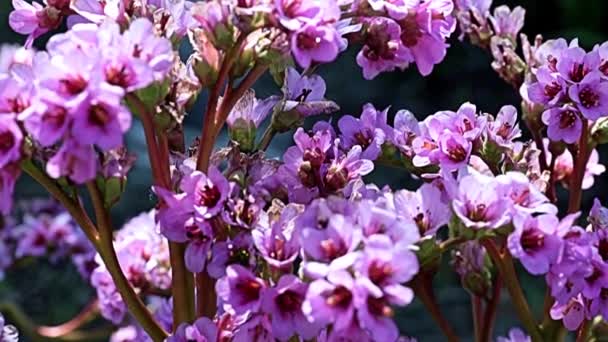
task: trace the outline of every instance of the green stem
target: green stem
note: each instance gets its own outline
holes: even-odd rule
[[[99,236],[96,228],[78,201],[66,194],[56,182],[34,164],[32,160],[24,160],[21,165],[22,170],[40,184],[56,199],[63,204],[63,205],[83,231],[87,237],[93,244],[97,248],[99,244]]]
[[[168,336],[149,311],[141,299],[136,293],[126,278],[121,268],[113,245],[112,226],[108,210],[105,207],[102,195],[94,182],[88,182],[87,187],[90,194],[93,205],[96,218],[96,222],[99,230],[99,253],[115,284],[130,312],[137,320],[142,327],[154,341],[162,342]]]
[[[508,250],[503,253],[500,252],[492,239],[484,239],[480,241],[486,249],[492,260],[499,270],[500,273],[503,278],[508,291],[512,300],[513,305],[522,323],[534,342],[542,342],[543,338],[530,309],[516,274],[512,258]]]
[[[266,129],[259,143],[256,148],[257,151],[266,151],[275,135],[277,134],[277,131],[273,128],[271,123]]]

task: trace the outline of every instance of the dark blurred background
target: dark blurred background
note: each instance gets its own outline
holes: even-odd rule
[[[362,105],[370,102],[380,109],[391,105],[393,114],[399,109],[409,109],[420,119],[438,110],[449,109],[455,110],[464,102],[469,101],[477,105],[479,109],[494,114],[502,105],[511,104],[519,108],[519,98],[512,88],[500,80],[490,67],[491,58],[485,52],[457,40],[455,34],[446,58],[429,77],[423,78],[413,67],[405,71],[381,75],[372,81],[365,81],[355,61],[356,50],[343,54],[336,63],[317,69],[327,82],[327,98],[335,101],[342,107],[341,114],[359,115]],[[87,301],[92,292],[81,281],[72,266],[58,267],[39,262],[35,267],[17,269],[8,273],[6,281],[0,283],[0,300],[18,301],[39,324],[58,324],[74,316]],[[541,33],[546,39],[563,37],[569,40],[578,37],[582,46],[589,48],[608,39],[608,26],[605,21],[608,10],[608,2],[599,0],[510,0],[503,2],[511,7],[522,6],[527,10],[524,32],[531,37]],[[150,209],[154,204],[149,188],[151,180],[141,127],[136,122],[128,137],[129,148],[139,159],[130,177],[126,195],[113,211],[117,225],[141,211]],[[435,289],[445,314],[461,336],[471,341],[472,328],[469,296],[460,287],[454,274],[445,266],[435,281]],[[398,313],[400,326],[404,334],[414,336],[423,341],[439,341],[444,339],[420,303],[416,302]],[[394,188],[416,188],[416,183],[409,176],[393,169],[378,169],[371,180],[380,185],[389,184]],[[0,0],[0,44],[22,44],[25,38],[12,32],[7,23],[11,5],[9,0]],[[543,279],[535,279],[522,273],[522,282],[532,307],[540,314],[544,294]],[[503,294],[494,335],[504,335],[510,327],[518,324],[507,295]],[[203,96],[187,119],[187,136],[191,140],[198,134],[202,119],[205,98]],[[585,193],[584,208],[589,209],[593,197],[599,197],[605,204],[607,175],[596,178],[596,187]],[[38,186],[24,178],[18,186],[15,197],[22,199],[45,194]],[[255,86],[260,98],[280,92],[269,76]],[[272,156],[280,156],[285,147],[292,143],[291,134],[285,134],[274,141],[271,148]],[[608,159],[608,151],[600,151],[604,162]],[[221,137],[219,144],[225,143],[226,137]]]

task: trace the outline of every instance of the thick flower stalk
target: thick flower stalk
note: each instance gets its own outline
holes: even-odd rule
[[[419,298],[449,342],[460,340],[432,290],[445,256],[471,298],[475,341],[491,341],[502,290],[506,289],[525,333],[516,327],[498,341],[554,341],[563,338],[565,329],[576,332],[579,342],[601,337],[603,321],[608,319],[608,211],[597,199],[592,209],[582,208],[582,195],[605,170],[595,147],[608,141],[608,46],[604,43],[586,51],[575,41],[537,39],[532,45],[522,33],[525,9],[500,6],[491,11],[491,1],[453,0],[213,0],[194,2],[183,0],[46,0],[41,3],[14,0],[9,25],[28,38],[24,49],[2,48],[0,55],[0,211],[0,276],[27,258],[47,257],[52,263],[70,258],[97,295],[82,313],[58,327],[37,326],[10,303],[1,306],[10,321],[31,338],[71,340],[91,317],[101,316],[116,330],[101,337],[111,341],[411,341],[395,317],[398,312]],[[365,104],[359,113],[351,113],[305,126],[303,122],[340,112],[340,106],[326,97],[327,84],[315,71],[354,46],[363,77],[371,81],[380,74],[414,67],[425,77],[445,58],[452,34],[456,32],[492,55],[491,67],[522,96],[522,110],[508,104],[490,114],[470,102],[417,119],[412,112]],[[135,120],[142,123],[156,204],[115,232],[111,208],[118,205],[135,158],[123,141]],[[68,211],[38,201],[26,206],[12,206],[16,181],[25,172],[47,189]],[[537,322],[517,276],[515,261],[530,275],[545,277],[547,293],[544,321]],[[413,190],[377,186],[366,181],[380,164],[415,175],[421,186]],[[275,95],[260,99],[252,88],[267,71],[279,85]],[[184,136],[185,115],[204,115],[200,136],[190,143]],[[265,153],[279,134],[292,134],[294,144],[275,159]],[[569,192],[567,213],[558,211],[557,196],[560,185]],[[216,140],[226,125],[230,143],[216,150]],[[43,51],[31,48],[40,36],[52,33]],[[14,338],[0,318],[1,338]],[[187,40],[192,49],[187,57],[177,51]],[[520,123],[524,123],[534,139],[525,142]],[[194,106],[200,94],[206,94],[205,109]],[[81,196],[85,188],[92,208],[89,212]],[[520,37],[523,56],[516,51]]]

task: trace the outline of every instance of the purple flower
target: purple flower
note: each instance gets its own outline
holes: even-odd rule
[[[268,115],[276,102],[271,98],[260,101],[255,96],[255,91],[249,89],[238,101],[228,116],[226,122],[229,128],[234,129],[242,125],[245,127],[252,127],[257,128],[264,120]]]
[[[447,170],[454,170],[459,168],[467,163],[471,154],[472,144],[459,133],[453,133],[449,131],[445,131],[440,137],[438,141],[438,148],[431,160],[438,162],[441,166]]]
[[[557,73],[552,71],[549,67],[542,67],[537,70],[536,74],[537,82],[530,84],[527,89],[528,97],[532,102],[550,105],[555,105],[560,102],[563,101],[567,94],[567,90],[568,86],[564,78]]]
[[[208,219],[220,213],[229,194],[229,182],[219,170],[215,167],[211,167],[207,175],[199,171],[195,171],[183,179],[180,187],[190,197],[197,216],[204,219]]]
[[[13,118],[2,114],[0,114],[0,169],[2,169],[10,163],[17,162],[21,157],[21,148],[23,137],[21,130]]]
[[[215,278],[219,278],[225,275],[226,267],[231,264],[239,264],[245,267],[254,267],[256,261],[253,246],[253,241],[250,235],[242,232],[233,239],[229,239],[226,241],[220,241],[215,243],[212,248],[211,257],[212,258],[207,267],[208,274]]]
[[[441,200],[441,192],[436,186],[429,184],[424,184],[415,192],[402,190],[395,193],[394,198],[395,209],[398,214],[407,218],[412,218],[416,224],[421,235],[427,236],[431,236],[435,235],[439,228],[445,225],[449,222],[451,215],[449,205]]]
[[[260,308],[262,297],[262,292],[266,287],[264,280],[258,278],[248,269],[240,265],[231,265],[226,268],[226,275],[218,280],[216,284],[216,290],[219,297],[223,302],[223,306],[226,311],[232,314],[240,315],[242,314],[247,315],[258,312]]]
[[[186,323],[182,323],[177,329],[173,335],[166,339],[166,342],[188,342],[192,341],[197,342],[216,342],[219,336],[216,324],[207,317],[203,317],[196,320],[191,326]]]
[[[451,16],[454,8],[452,0],[432,0],[430,1],[422,2],[403,19],[399,21],[401,28],[401,40],[403,45],[408,48],[421,74],[425,76],[429,75],[432,71],[435,65],[442,61],[446,54],[448,46],[444,39],[450,36],[455,29],[456,25],[456,20]]]
[[[303,26],[308,23],[331,22],[337,21],[340,17],[340,9],[336,0],[332,0],[321,2],[293,0],[274,0],[275,6],[280,24],[287,29],[291,31],[297,31]]]
[[[393,137],[392,144],[399,148],[406,156],[413,157],[413,153],[414,153],[412,145],[415,138],[421,134],[420,125],[414,114],[406,110],[400,110],[395,114]]]
[[[50,91],[46,89],[41,89],[38,95],[38,99],[25,111],[19,117],[20,120],[24,120],[24,125],[29,134],[38,142],[43,146],[49,146],[54,144],[63,137],[67,130],[71,119],[67,108],[65,108],[62,99],[56,96]]]
[[[463,222],[465,226],[475,229],[493,229],[498,228],[509,222],[510,218],[508,208],[508,204],[497,191],[498,182],[493,178],[476,173],[474,173],[464,177],[460,180],[458,188],[459,192],[452,204],[454,212]]]
[[[399,333],[397,326],[392,317],[395,314],[387,299],[379,288],[367,281],[367,277],[362,279],[357,279],[354,293],[355,305],[357,309],[357,317],[360,327],[372,334],[375,340],[380,341],[393,341],[397,340]]]
[[[45,169],[50,177],[57,179],[63,176],[67,176],[76,183],[81,184],[85,183],[90,180],[94,179],[97,173],[96,156],[94,149],[91,145],[82,145],[73,138],[68,139],[70,140],[65,141],[59,150],[48,162]]]
[[[559,221],[556,216],[549,214],[544,214],[537,216],[525,216],[515,215],[514,222],[515,231],[509,235],[507,245],[509,250],[514,257],[518,258],[527,271],[535,275],[546,274],[549,270],[550,264],[554,263],[561,254],[562,242],[557,233],[559,225]]]
[[[357,248],[362,239],[361,231],[352,221],[340,214],[334,214],[330,216],[324,229],[318,229],[315,227],[304,227],[300,229],[299,237],[302,242],[302,248],[308,260],[309,259],[328,263],[335,259],[353,251]]]
[[[275,342],[276,340],[272,332],[272,327],[268,315],[262,314],[254,315],[254,316],[239,326],[235,331],[232,341],[237,342],[248,342],[252,341],[267,342]]]
[[[542,122],[548,126],[547,134],[550,139],[554,141],[564,141],[565,143],[572,144],[578,142],[582,131],[582,122],[581,115],[577,108],[569,105],[566,105],[562,107],[555,107],[547,110],[542,114]]]
[[[21,170],[18,164],[10,164],[0,169],[0,213],[5,215],[9,214],[12,208],[13,198],[13,194],[16,182]]]
[[[294,57],[300,66],[307,69],[313,62],[324,63],[330,62],[336,59],[338,55],[341,38],[334,26],[328,25],[323,25],[307,24],[291,35],[291,47]]]
[[[577,330],[580,325],[586,317],[586,310],[582,299],[579,295],[578,297],[572,298],[569,302],[565,304],[561,304],[557,302],[554,304],[550,311],[551,318],[555,320],[562,320],[564,325],[568,330],[573,331]]]
[[[123,92],[114,87],[106,86],[102,83],[99,88],[86,100],[86,104],[79,108],[74,120],[71,130],[73,135],[78,136],[80,144],[95,144],[105,151],[122,146],[123,141],[123,134],[130,128],[131,122],[131,115],[128,109],[121,104]]]
[[[502,5],[494,9],[493,15],[489,17],[491,23],[494,29],[495,34],[500,37],[509,38],[511,41],[516,42],[519,34],[524,25],[525,13],[525,9],[519,6],[515,7],[512,12],[508,6]]]
[[[45,7],[36,2],[29,3],[23,0],[12,0],[12,4],[14,9],[9,16],[9,25],[15,32],[29,36],[28,37],[25,46],[30,47],[35,39],[49,31],[58,27],[60,24],[63,17],[62,16],[58,9],[49,6]]]
[[[589,215],[588,219],[589,223],[591,223],[593,230],[599,234],[604,230],[608,228],[608,208],[603,207],[600,202],[598,198],[595,198],[591,209]],[[608,253],[608,240],[606,240],[606,244],[604,248],[606,248],[605,253]],[[600,248],[600,253],[602,253],[602,248]],[[603,232],[602,235],[606,235]]]
[[[557,209],[549,200],[523,173],[517,172],[507,172],[506,174],[496,177],[499,187],[498,191],[510,201],[512,206],[511,215],[516,215],[518,212],[527,215],[537,213],[557,214]]]
[[[338,105],[331,101],[325,100],[326,86],[325,82],[321,76],[317,75],[305,76],[307,75],[300,75],[296,69],[290,67],[286,69],[284,83],[282,87],[283,97],[284,102],[282,111],[287,112],[294,110],[302,117],[306,117],[321,114],[329,114],[339,109]],[[272,96],[264,101],[278,102],[280,100],[278,96]]]
[[[497,338],[497,342],[532,342],[530,336],[526,335],[521,329],[517,328],[513,328],[509,330],[509,335],[506,337],[499,337]]]
[[[280,341],[286,341],[297,333],[302,339],[310,339],[316,337],[321,327],[314,323],[310,323],[302,311],[302,303],[304,302],[308,286],[295,276],[288,274],[281,277],[275,287],[269,288],[264,292],[263,301],[263,308],[265,312],[271,315],[271,322],[273,335]]]
[[[127,31],[123,33],[124,44],[123,48],[133,56],[145,62],[153,72],[154,79],[158,81],[165,79],[167,75],[173,66],[175,57],[173,49],[169,40],[156,36],[154,32],[154,26],[149,20],[142,18],[138,18],[132,22]]]
[[[418,1],[406,0],[368,0],[369,6],[375,11],[381,11],[386,10],[390,17],[399,20],[405,18],[410,10],[414,9],[414,8]]]
[[[572,46],[562,51],[556,65],[557,70],[564,79],[574,83],[579,83],[584,80],[587,75],[594,72],[598,69],[600,62],[599,52],[595,51],[587,54],[583,49],[577,46]]]
[[[419,266],[418,261],[416,256],[407,243],[399,243],[395,244],[388,236],[376,234],[366,239],[364,252],[355,264],[355,270],[369,281],[375,286],[381,289],[389,302],[403,306],[409,304],[413,299],[413,291],[401,284],[410,281],[418,271]]]
[[[353,290],[355,281],[349,272],[344,270],[336,270],[328,274],[326,279],[321,279],[313,281],[309,286],[302,309],[307,318],[312,322],[316,324],[323,325],[332,324],[332,330],[336,333],[340,334],[351,326],[353,322],[355,312],[353,296]]]
[[[204,270],[211,247],[212,243],[213,233],[212,227],[206,222],[193,223],[186,226],[186,235],[190,240],[190,242],[186,248],[184,257],[186,266],[188,270],[195,273],[199,273]]]
[[[397,68],[404,69],[413,61],[413,57],[401,42],[401,28],[394,20],[383,17],[374,17],[370,21],[365,38],[365,44],[357,56],[357,63],[363,70],[363,74],[366,79],[370,80],[376,77],[379,73],[392,71]]]
[[[569,97],[577,104],[579,109],[585,117],[590,120],[595,120],[608,112],[608,83],[601,82],[601,77],[599,72],[593,72],[585,76],[580,83],[572,85],[569,90]]]
[[[341,133],[341,138],[342,148],[348,150],[355,145],[359,145],[363,151],[360,158],[371,160],[377,159],[381,152],[381,148],[387,138],[392,136],[391,128],[387,124],[387,118],[388,108],[382,111],[376,110],[372,104],[366,104],[359,119],[349,115],[342,117],[338,123]]]
[[[291,268],[294,261],[297,258],[299,250],[299,245],[297,237],[293,233],[293,217],[289,210],[285,210],[278,221],[273,223],[271,228],[259,227],[252,231],[253,240],[256,247],[264,259],[273,268],[281,270],[287,270]]]
[[[517,122],[517,118],[518,116],[516,108],[510,105],[507,105],[502,107],[496,116],[495,120],[489,122],[487,128],[487,132],[490,139],[502,147],[508,147],[513,144],[513,140],[521,136],[521,130]]]
[[[340,142],[335,142],[334,154],[335,158],[327,167],[324,177],[324,183],[325,189],[329,192],[335,192],[343,189],[360,177],[369,174],[373,169],[374,165],[370,160],[362,159],[361,157],[362,151],[361,147],[357,145],[350,149],[347,155],[340,156],[337,147]]]

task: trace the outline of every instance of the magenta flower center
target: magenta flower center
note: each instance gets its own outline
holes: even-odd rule
[[[604,261],[608,261],[608,239],[600,239],[598,245],[598,251],[600,255]]]
[[[404,45],[408,47],[413,47],[418,43],[418,39],[423,35],[420,31],[419,26],[417,22],[416,14],[412,14],[400,21],[399,25],[400,24],[402,31],[400,38]]]
[[[385,298],[375,298],[371,296],[368,296],[367,301],[368,310],[375,316],[393,317],[394,312],[390,306],[386,304]]]
[[[296,292],[292,290],[287,290],[276,297],[275,301],[277,305],[281,312],[287,313],[292,312],[297,312],[301,307],[303,300],[302,296]]]
[[[373,283],[378,284],[382,284],[388,280],[391,276],[393,274],[393,270],[392,266],[388,263],[382,262],[375,259],[370,265],[368,269],[369,278]]]
[[[64,91],[71,95],[76,95],[80,93],[85,90],[87,86],[87,82],[84,78],[80,76],[76,76],[76,77],[64,79],[60,81],[63,87]]]
[[[314,170],[312,166],[312,163],[308,161],[304,161],[300,166],[298,170],[298,176],[303,185],[309,188],[316,186],[317,184]]]
[[[303,156],[303,160],[309,162],[314,167],[320,167],[325,159],[325,154],[317,147],[313,148],[315,149],[306,149],[304,152]]]
[[[336,287],[330,296],[326,299],[326,303],[330,306],[345,309],[351,304],[352,300],[352,295],[351,291],[341,285]]]
[[[10,107],[11,112],[16,113],[20,113],[24,111],[29,105],[29,101],[28,101],[20,96],[15,96],[17,97],[8,99],[8,103]]]
[[[469,216],[468,214],[469,219],[475,222],[480,222],[485,220],[486,216],[487,206],[484,204],[478,204],[469,208]]]
[[[16,142],[13,134],[9,131],[5,131],[5,132],[0,133],[0,151],[4,152],[4,153],[8,151],[14,147]]]
[[[240,293],[245,303],[251,302],[255,301],[259,299],[262,287],[260,283],[254,279],[249,279],[237,282],[235,286],[236,290]]]
[[[366,130],[364,131],[360,131],[355,134],[354,137],[358,145],[360,145],[362,149],[366,149],[367,147],[371,145],[372,141],[373,140],[369,131],[370,130]]]
[[[567,111],[562,112],[560,116],[559,126],[562,130],[563,129],[569,128],[573,126],[577,120],[576,113],[570,110],[565,110]]]
[[[67,117],[67,112],[64,108],[60,107],[54,107],[45,112],[43,119],[44,122],[51,125],[55,127],[59,127],[63,126]]]
[[[198,225],[190,225],[190,226],[186,227],[186,235],[189,239],[194,240],[203,241],[207,239],[207,238]]]
[[[102,127],[108,124],[111,120],[111,116],[108,112],[104,107],[97,105],[93,105],[89,110],[89,114],[88,119],[91,124]]]
[[[600,65],[599,69],[604,75],[608,76],[608,60],[603,60]]]
[[[321,42],[321,38],[317,36],[313,36],[309,34],[305,33],[299,33],[297,37],[297,44],[298,48],[305,50],[311,50],[317,48]]]
[[[456,162],[460,162],[465,160],[466,158],[466,150],[461,145],[457,145],[455,146],[450,146],[448,149],[448,155],[449,159]]]
[[[503,123],[500,127],[496,133],[496,134],[504,139],[508,139],[508,137],[511,131],[512,127],[512,125],[508,123]]]
[[[135,78],[135,74],[130,70],[123,64],[119,66],[109,66],[106,70],[106,79],[109,84],[119,86],[123,88],[127,88],[131,84],[132,84]]]
[[[326,182],[327,188],[331,191],[336,191],[343,188],[347,185],[348,179],[348,170],[343,167],[337,167],[333,166],[335,167],[331,167],[326,176]]]
[[[520,241],[522,247],[526,253],[532,253],[540,249],[544,246],[544,240],[545,236],[542,232],[536,229],[526,229],[522,234]]]
[[[560,84],[554,81],[549,84],[546,85],[544,89],[545,95],[549,97],[549,98],[553,98],[558,95],[562,88]]]
[[[387,30],[388,30],[387,25],[384,23],[382,24],[372,26],[368,32],[368,35],[365,43],[366,47],[363,51],[365,57],[370,60],[376,61],[381,58],[387,60],[395,59],[395,50],[399,47],[394,44],[391,44],[391,38]]]
[[[326,257],[330,260],[332,260],[340,256],[345,254],[345,247],[342,243],[338,242],[335,241],[331,239],[327,239],[320,242],[320,245],[322,250]]]
[[[584,89],[580,91],[579,96],[582,105],[586,108],[592,108],[598,106],[599,102],[600,96],[589,87],[585,87]]]
[[[589,71],[585,66],[584,64],[579,63],[575,63],[572,68],[572,69],[569,74],[570,78],[575,82],[579,82],[583,80],[583,79],[589,72]]]
[[[208,184],[199,188],[197,193],[198,195],[198,205],[203,206],[210,208],[214,207],[219,201],[221,197],[221,194],[219,190],[216,186]]]

